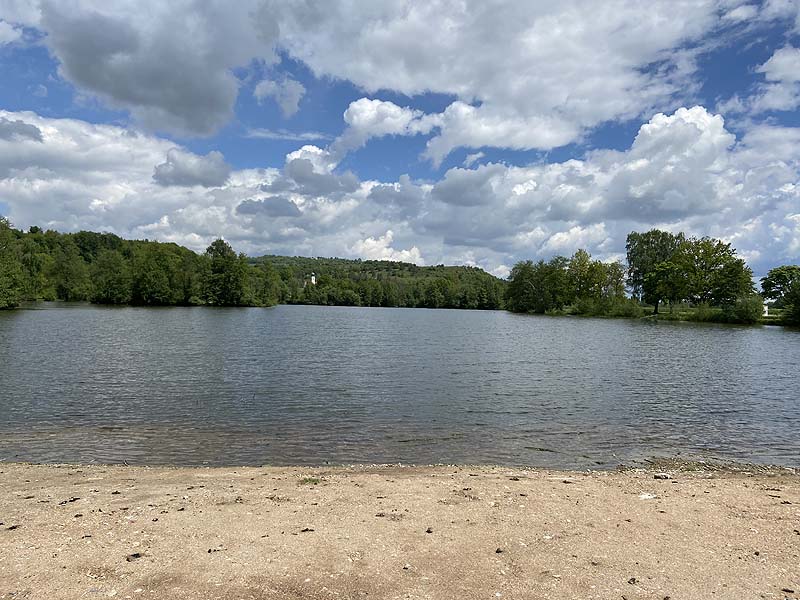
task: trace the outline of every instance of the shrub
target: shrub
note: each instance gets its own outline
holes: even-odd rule
[[[755,293],[747,296],[741,296],[737,298],[734,304],[725,308],[724,313],[727,322],[745,324],[754,324],[760,322],[763,314],[763,298]]]

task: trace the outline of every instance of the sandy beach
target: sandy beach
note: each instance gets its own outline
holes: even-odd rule
[[[191,599],[464,598],[614,598],[619,599],[800,598],[800,476],[788,470],[759,468],[730,470],[662,464],[658,468],[612,472],[565,472],[489,467],[185,468],[1,464],[0,475],[0,599],[152,598]]]

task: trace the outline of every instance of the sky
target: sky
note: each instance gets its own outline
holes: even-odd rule
[[[504,278],[516,261],[567,255],[582,247],[601,260],[624,259],[626,234],[656,228],[729,241],[760,277],[774,265],[800,263],[800,0],[669,0],[451,1],[171,0],[0,0],[0,211],[18,227],[112,232],[126,238],[172,241],[200,251],[219,236],[249,255],[275,254],[401,260],[421,264],[475,265]]]

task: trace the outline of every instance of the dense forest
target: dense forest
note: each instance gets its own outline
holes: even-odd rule
[[[593,259],[585,250],[579,250],[571,257],[556,256],[549,261],[523,261],[516,264],[511,273],[506,299],[507,306],[511,311],[540,313],[609,316],[640,316],[649,311],[658,318],[737,323],[757,323],[763,319],[763,298],[774,300],[773,307],[780,311],[778,321],[790,324],[800,323],[800,266],[784,266],[773,269],[762,280],[763,297],[755,292],[752,271],[729,244],[710,238],[688,238],[682,233],[674,234],[657,229],[642,233],[632,231],[627,238],[627,267],[620,262],[606,263]],[[661,304],[668,304],[668,314],[660,313]]]
[[[476,267],[434,266],[422,267],[409,263],[389,261],[270,256],[250,260],[256,266],[266,265],[278,272],[285,287],[281,292],[280,302],[302,304],[479,309],[498,309],[503,307],[505,287],[504,282]],[[311,284],[310,274],[314,274],[316,284]]]
[[[252,259],[236,253],[224,240],[215,240],[202,255],[172,243],[124,240],[114,234],[86,232],[63,234],[34,227],[27,232],[16,230],[4,219],[0,219],[0,308],[11,308],[26,300],[88,301],[106,304],[163,305],[268,306],[280,303],[404,307],[495,309],[503,307],[504,282],[475,267],[423,267],[401,262],[269,256]]]
[[[80,232],[64,234],[35,227],[24,233],[0,216],[0,308],[12,308],[27,300],[88,301],[105,304],[243,306],[269,306],[281,303],[362,306],[486,309],[507,308],[513,312],[633,317],[651,314],[659,318],[740,323],[762,322],[763,299],[772,300],[772,321],[800,325],[800,265],[784,265],[771,270],[761,281],[762,295],[755,293],[750,269],[730,245],[712,238],[692,238],[663,231],[633,232],[627,236],[627,264],[595,260],[583,249],[569,257],[557,256],[547,261],[520,261],[505,282],[476,267],[420,266],[403,262],[274,256],[251,258],[236,253],[224,240],[215,240],[202,255],[173,243],[126,240],[109,233]]]

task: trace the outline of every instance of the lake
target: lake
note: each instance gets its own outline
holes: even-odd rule
[[[800,466],[800,332],[779,328],[519,315],[503,312],[298,306],[266,308],[114,308],[80,304],[42,303],[0,314],[0,460],[44,462],[126,462],[133,464],[219,465],[393,463],[443,463],[529,465],[564,468],[608,468],[649,457],[683,455]]]

